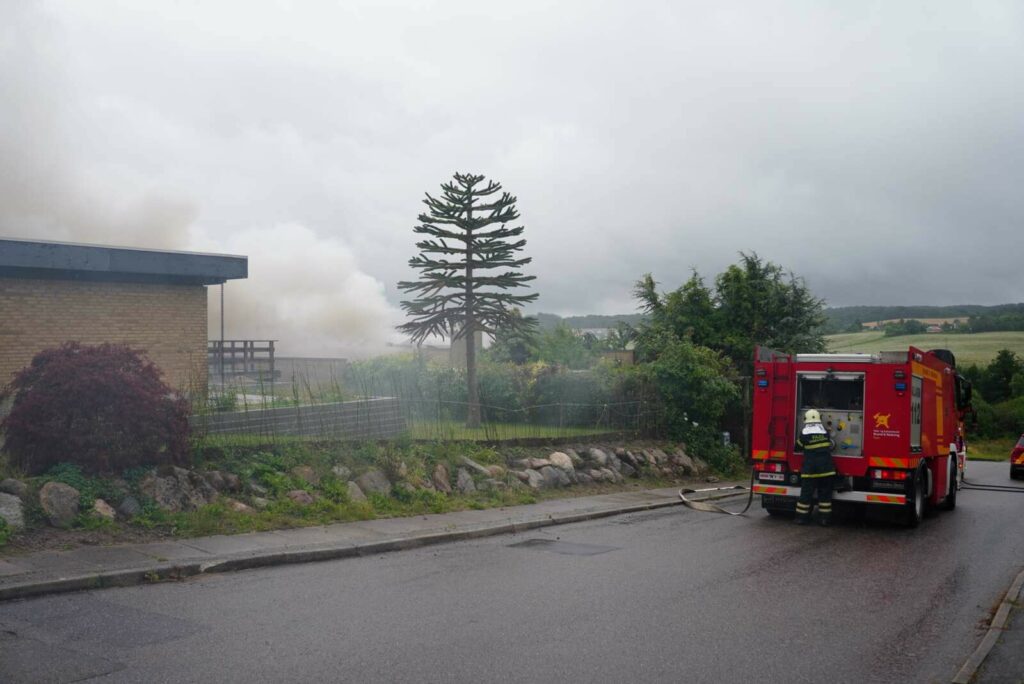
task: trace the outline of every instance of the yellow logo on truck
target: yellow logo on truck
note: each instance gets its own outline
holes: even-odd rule
[[[891,414],[886,414],[876,413],[873,417],[875,421],[875,428],[878,429],[884,428],[885,429],[891,429],[890,426],[889,421],[891,417]]]

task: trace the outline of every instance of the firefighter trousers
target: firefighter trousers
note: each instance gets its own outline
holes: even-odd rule
[[[806,475],[802,477],[800,496],[796,508],[797,516],[809,520],[813,506],[815,492],[817,496],[819,512],[822,521],[827,523],[830,519],[832,508],[833,482],[833,473],[822,475]]]

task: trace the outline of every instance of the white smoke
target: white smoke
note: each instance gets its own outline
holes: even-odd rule
[[[255,228],[234,233],[229,237],[205,243],[222,251],[247,255],[250,259],[248,280],[230,281],[225,285],[225,339],[277,339],[278,353],[285,356],[361,357],[381,352],[394,336],[393,329],[399,314],[385,299],[384,285],[361,269],[351,248],[337,239],[320,237],[307,227],[295,224],[286,224],[268,228]],[[211,339],[218,337],[220,322],[219,290],[210,288],[209,331]]]

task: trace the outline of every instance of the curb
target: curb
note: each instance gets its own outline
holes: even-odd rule
[[[549,515],[545,518],[500,524],[449,532],[443,532],[342,546],[289,551],[274,551],[246,557],[116,570],[0,587],[0,602],[71,592],[133,586],[164,581],[178,580],[205,574],[213,574],[284,565],[325,561],[367,556],[433,545],[527,531],[545,527],[579,522],[682,505],[682,501],[669,499],[665,501],[635,504],[601,510]],[[738,490],[727,494],[708,496],[701,501],[719,500],[749,494]]]
[[[954,678],[951,684],[969,684],[997,642],[1000,634],[1005,630],[1006,623],[1013,608],[1013,603],[1018,597],[1024,584],[1024,569],[1016,577],[1004,596],[984,638]]]

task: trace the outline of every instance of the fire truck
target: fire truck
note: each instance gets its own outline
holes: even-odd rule
[[[761,495],[762,506],[773,516],[792,514],[800,492],[802,455],[794,450],[806,409],[817,409],[834,445],[833,456],[835,464],[834,501],[897,511],[909,526],[918,526],[929,507],[954,510],[967,459],[962,421],[970,410],[971,386],[956,370],[955,356],[947,350],[923,351],[913,347],[900,352],[790,355],[759,347],[755,352],[751,454],[754,465],[754,493]]]

